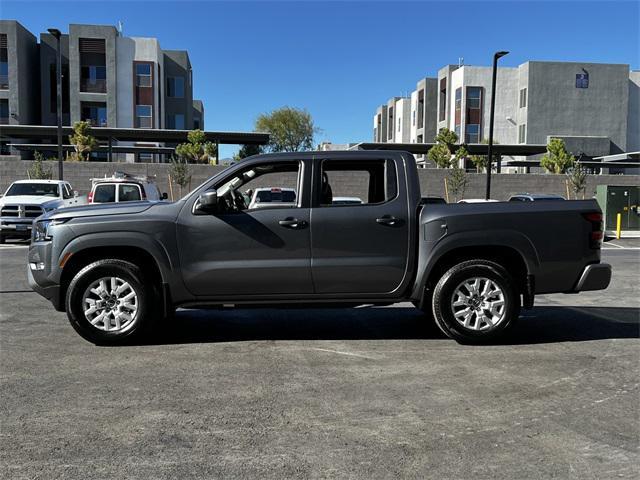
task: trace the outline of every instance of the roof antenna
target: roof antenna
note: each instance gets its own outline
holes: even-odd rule
[[[119,33],[120,36],[123,36],[123,22],[119,20],[117,29]]]
[[[458,67],[460,67],[464,65],[464,59],[463,57],[459,57]]]

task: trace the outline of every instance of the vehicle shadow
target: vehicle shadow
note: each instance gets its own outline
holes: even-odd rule
[[[175,318],[148,340],[147,344],[171,344],[276,340],[447,340],[431,320],[426,319],[417,309],[402,307],[391,308],[319,309],[257,309],[220,311],[194,310],[178,310]],[[522,313],[518,322],[508,334],[499,339],[494,345],[515,345],[586,341],[619,338],[640,338],[640,309],[632,308],[572,307],[542,306]]]

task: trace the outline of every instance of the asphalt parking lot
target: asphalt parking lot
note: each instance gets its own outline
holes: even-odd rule
[[[536,309],[523,313],[519,324],[501,344],[481,347],[461,346],[443,336],[408,305],[373,309],[329,310],[178,311],[176,322],[148,345],[113,348],[95,347],[81,339],[68,324],[65,316],[27,288],[25,267],[26,245],[0,245],[0,477],[9,479],[178,478],[445,478],[470,479],[573,478],[578,479],[637,478],[640,474],[640,339],[640,241],[608,241],[602,258],[614,266],[614,279],[608,291],[538,297]]]

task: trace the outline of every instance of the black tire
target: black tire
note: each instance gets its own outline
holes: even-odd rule
[[[146,280],[143,273],[139,267],[132,263],[117,259],[102,259],[94,262],[81,269],[75,276],[70,283],[66,293],[66,310],[69,321],[78,334],[88,341],[98,345],[116,345],[130,343],[141,338],[149,329],[154,320],[158,315],[158,295],[156,289],[152,287],[153,282]],[[105,331],[93,326],[84,314],[83,295],[92,284],[102,278],[111,276],[119,278],[128,283],[137,296],[137,310],[130,324],[121,331]]]
[[[520,296],[514,280],[507,270],[499,264],[491,261],[480,259],[475,259],[460,263],[449,269],[439,280],[434,288],[432,302],[433,315],[435,322],[443,333],[461,343],[479,344],[493,341],[513,325],[518,317],[520,309]],[[465,327],[455,318],[452,304],[455,290],[465,281],[477,277],[488,279],[495,283],[502,292],[504,299],[504,312],[495,326],[488,326],[488,322],[480,323],[485,329],[478,330]],[[475,315],[474,323],[478,321]]]

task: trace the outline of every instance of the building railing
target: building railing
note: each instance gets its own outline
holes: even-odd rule
[[[97,93],[107,93],[107,84],[106,79],[95,79],[81,78],[80,85],[80,92]]]

